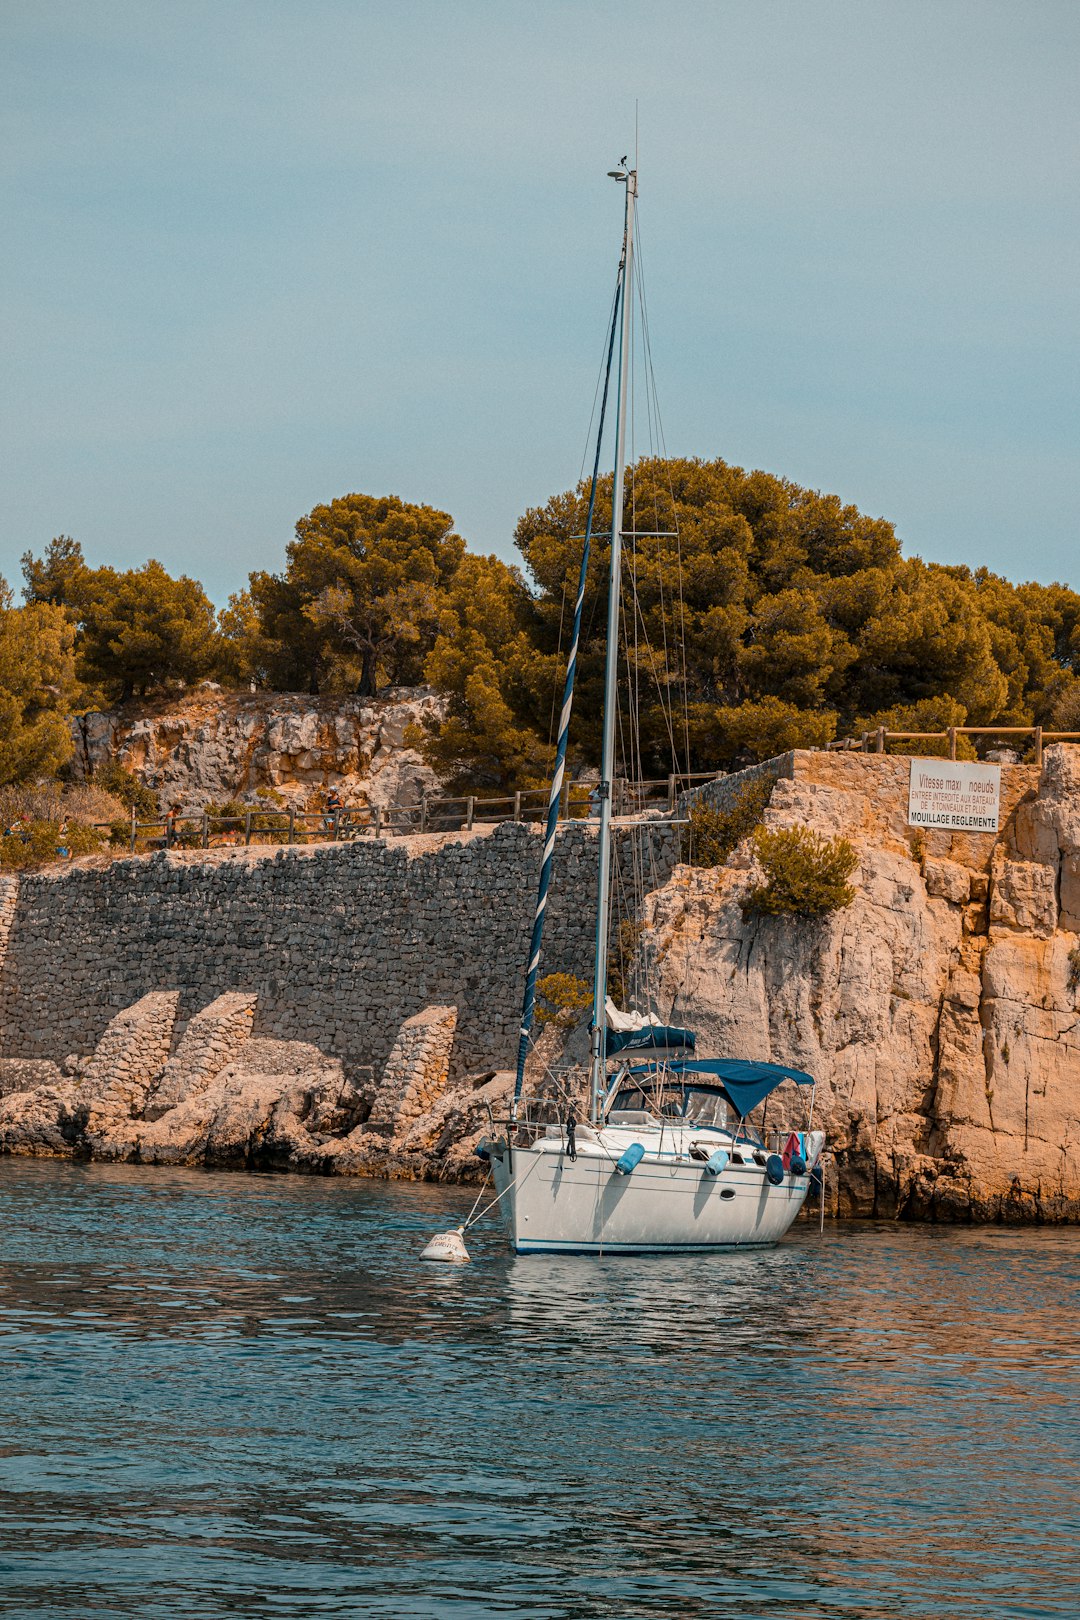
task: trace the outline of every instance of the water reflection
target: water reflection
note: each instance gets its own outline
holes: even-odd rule
[[[694,1259],[509,1257],[494,1226],[469,1237],[475,1264],[457,1270],[418,1262],[425,1237],[469,1208],[470,1198],[446,1189],[4,1161],[0,1172],[0,1612],[36,1616],[659,1616],[703,1614],[1061,1616],[1080,1610],[1077,1570],[1076,1233],[855,1227],[796,1231],[780,1250]]]

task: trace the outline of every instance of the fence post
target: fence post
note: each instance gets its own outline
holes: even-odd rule
[[[249,846],[251,841],[251,809],[245,811],[244,823],[245,827],[245,846]]]
[[[131,824],[130,847],[130,851],[133,856],[136,850],[137,832],[137,821],[136,810],[133,804],[131,811]]]
[[[670,774],[668,780],[668,809],[670,813],[674,813],[677,801],[676,786],[676,775]]]
[[[208,812],[204,806],[203,813],[202,842],[202,848],[207,849],[209,845],[209,821]]]
[[[377,840],[381,835],[382,809],[381,805],[376,805],[375,809],[374,836]]]
[[[1041,769],[1043,761],[1043,727],[1040,725],[1035,727],[1035,764]]]
[[[470,795],[467,802],[466,830],[472,830],[474,824],[475,796]]]
[[[288,832],[288,844],[291,846],[294,842],[295,816],[295,806],[291,804],[289,809]]]
[[[425,833],[427,829],[427,798],[426,793],[422,795],[420,803],[420,822],[419,829],[421,833]]]
[[[883,725],[876,729],[875,752],[880,753],[885,753],[885,746],[886,730]]]
[[[955,726],[949,726],[948,731],[949,759],[955,761],[957,757],[957,734]]]
[[[515,823],[520,822],[521,816],[521,792],[519,790],[514,792],[514,798],[513,819]]]

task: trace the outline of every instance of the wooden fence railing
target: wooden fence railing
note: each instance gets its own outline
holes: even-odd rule
[[[240,815],[215,815],[206,811],[140,821],[133,810],[130,825],[130,847],[132,854],[140,847],[199,847],[350,841],[358,838],[468,830],[480,825],[542,821],[546,813],[548,789],[531,789],[500,796],[427,796],[412,804],[387,806],[345,805],[336,810],[308,811],[253,806]],[[676,773],[664,778],[633,782],[617,779],[613,786],[613,813],[621,817],[676,811],[679,795],[693,786],[718,779],[724,772]],[[582,820],[599,811],[588,784],[568,784],[563,788],[559,819]],[[113,823],[95,823],[100,827],[115,830]]]
[[[927,732],[912,732],[890,731],[883,727],[862,734],[861,738],[849,737],[828,744],[829,750],[856,750],[866,752],[885,753],[889,742],[930,741],[946,741],[948,745],[948,757],[954,761],[957,756],[957,739],[962,736],[985,736],[1004,739],[1012,737],[1033,739],[1034,762],[1041,767],[1044,743],[1059,741],[1080,741],[1080,732],[1052,731],[1039,726],[1025,727],[999,726],[954,726],[941,731]]]

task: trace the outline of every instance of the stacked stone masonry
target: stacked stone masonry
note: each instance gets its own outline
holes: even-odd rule
[[[498,1068],[514,1051],[540,847],[539,831],[511,824],[483,833],[346,844],[236,858],[227,853],[160,855],[115,862],[105,870],[75,869],[22,877],[0,984],[0,1055],[58,1059],[69,1053],[90,1054],[113,1015],[150,990],[181,990],[180,1015],[185,1021],[227,990],[258,996],[257,1032],[280,1039],[311,1041],[347,1066],[383,1065],[404,1019],[436,1003],[459,1009],[454,1071]],[[560,835],[548,927],[547,968],[584,976],[590,971],[594,929],[594,834],[573,826]]]

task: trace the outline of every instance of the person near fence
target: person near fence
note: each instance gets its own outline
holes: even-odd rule
[[[325,806],[324,827],[329,833],[334,831],[336,821],[344,807],[339,793],[334,787],[327,791]]]
[[[181,806],[175,803],[167,811],[165,817],[165,840],[167,849],[173,847],[177,840],[177,822]]]

